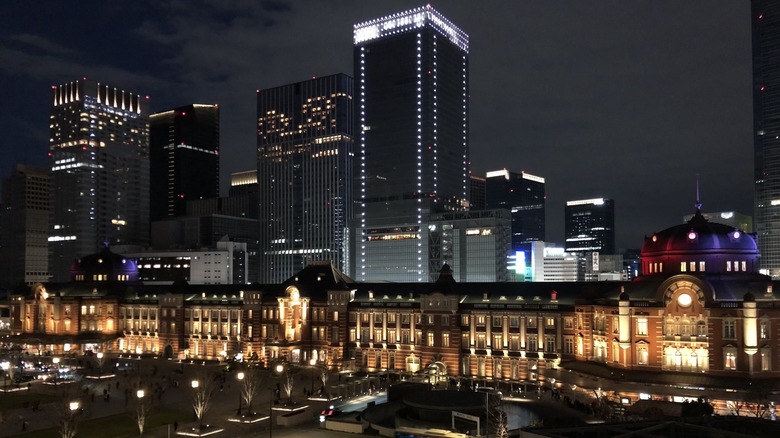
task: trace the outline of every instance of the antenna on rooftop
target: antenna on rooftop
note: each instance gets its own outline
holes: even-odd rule
[[[699,179],[699,175],[697,172],[696,177],[696,200],[695,207],[697,212],[700,212],[702,205],[700,201]]]

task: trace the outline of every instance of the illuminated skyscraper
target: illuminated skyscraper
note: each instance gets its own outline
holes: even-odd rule
[[[219,198],[219,150],[220,146],[219,109],[217,105],[193,104],[150,115],[150,158],[151,180],[150,208],[152,222],[166,217],[183,216],[186,210],[186,202],[191,200]]]
[[[612,199],[597,198],[583,200],[567,201],[565,209],[565,252],[597,252],[610,255],[615,253],[615,226],[614,203]]]
[[[428,281],[437,275],[443,261],[429,253],[429,215],[437,212],[465,210],[468,206],[469,181],[468,174],[468,97],[469,91],[468,36],[433,8],[426,6],[354,25],[354,67],[356,84],[358,144],[356,196],[359,200],[356,230],[355,278],[361,281],[378,280],[409,282]]]
[[[545,240],[545,179],[525,172],[516,173],[505,169],[486,173],[486,208],[491,209],[503,208],[511,211],[512,223],[512,250],[519,250],[524,243]]]
[[[148,98],[104,84],[84,79],[52,87],[52,109],[50,119],[51,200],[50,269],[56,282],[69,278],[70,267],[76,258],[95,253],[102,245],[147,245],[149,230],[149,143]]]
[[[755,202],[754,220],[762,272],[776,277],[780,276],[780,49],[780,2],[765,0],[752,0],[751,5],[753,59],[754,130]]]
[[[275,283],[284,281],[296,272],[306,267],[308,260],[330,260],[339,270],[344,270],[348,262],[348,227],[352,216],[353,126],[353,79],[344,73],[257,91],[258,143],[257,179],[259,188],[259,260],[258,281],[262,283]]]

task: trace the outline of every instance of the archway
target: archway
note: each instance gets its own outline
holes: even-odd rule
[[[169,344],[165,346],[163,356],[167,359],[171,359],[173,356],[173,349],[171,345]]]

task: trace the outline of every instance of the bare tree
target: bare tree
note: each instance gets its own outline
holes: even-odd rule
[[[76,436],[77,428],[79,422],[81,418],[82,410],[82,401],[79,392],[74,389],[67,388],[59,391],[59,398],[55,406],[59,428],[59,434],[61,438],[72,438]]]
[[[507,415],[502,406],[502,398],[500,395],[492,393],[485,393],[486,399],[486,423],[485,425],[486,435],[492,432],[496,438],[508,438],[509,435],[507,421],[508,420]]]
[[[204,372],[200,372],[191,382],[191,386],[193,391],[192,396],[192,406],[198,422],[198,430],[202,429],[202,421],[203,417],[210,407],[210,402],[215,386],[214,376],[210,373]]]
[[[726,404],[727,407],[731,412],[734,416],[740,416],[741,409],[742,410],[745,406],[745,401],[739,400],[735,400],[737,401],[727,401]]]
[[[326,365],[322,365],[320,366],[319,367],[319,380],[321,381],[322,385],[323,395],[327,395],[327,383],[329,379],[330,371]]]
[[[282,388],[286,395],[288,404],[291,404],[292,402],[291,398],[295,380],[294,378],[294,374],[291,369],[286,369],[283,377],[284,379],[282,383]]]
[[[259,367],[249,362],[246,367],[244,378],[241,382],[241,396],[247,407],[246,411],[248,415],[252,415],[252,403],[257,394],[259,389],[264,385],[264,377],[261,373]]]
[[[143,435],[147,418],[148,418],[151,412],[152,397],[149,397],[143,389],[136,390],[136,400],[133,418],[139,430],[139,436]]]

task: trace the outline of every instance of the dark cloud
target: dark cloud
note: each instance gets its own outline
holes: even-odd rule
[[[547,178],[549,239],[561,241],[563,206],[566,200],[599,195],[616,199],[618,244],[639,247],[642,236],[677,222],[693,208],[696,173],[700,175],[704,205],[707,210],[734,210],[752,214],[751,63],[748,2],[618,0],[539,2],[457,0],[432,5],[470,34],[472,167],[475,173],[505,167],[541,175]],[[87,1],[78,8],[64,8],[60,2],[15,2],[0,6],[0,20],[0,50],[1,100],[14,103],[16,117],[44,130],[47,125],[48,85],[87,75],[151,96],[154,111],[194,102],[220,103],[222,119],[222,170],[225,190],[230,172],[252,168],[255,158],[255,90],[339,72],[352,73],[352,24],[424,4],[416,1],[370,2],[353,0],[319,1],[190,0],[148,1],[121,4]],[[46,145],[40,136],[20,132],[4,138],[7,143],[21,142],[45,164]],[[24,157],[12,152],[4,157],[0,172]],[[0,120],[2,132],[18,132],[20,123]]]

